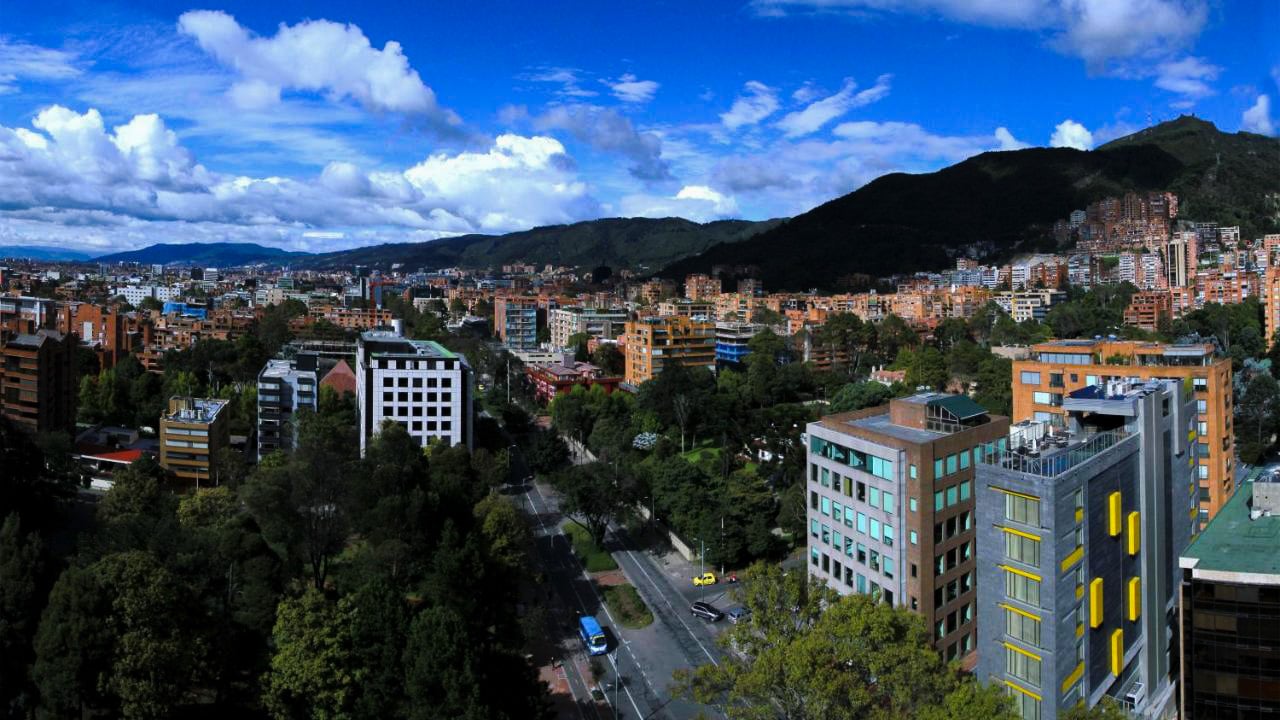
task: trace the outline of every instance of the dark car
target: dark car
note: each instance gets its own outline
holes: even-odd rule
[[[691,612],[695,617],[699,617],[712,622],[720,621],[725,614],[710,604],[699,600],[691,605]]]

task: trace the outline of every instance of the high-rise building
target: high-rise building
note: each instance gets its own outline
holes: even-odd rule
[[[637,386],[659,374],[665,367],[676,364],[688,367],[703,367],[715,369],[715,323],[678,316],[644,318],[627,322],[625,340],[625,367],[624,382]]]
[[[976,451],[1007,436],[1008,418],[990,415],[967,396],[930,393],[892,400],[888,406],[829,416],[808,425],[808,502],[810,574],[842,593],[870,593],[925,616],[934,644],[947,660],[960,660],[970,669],[974,663],[976,612],[974,533],[974,472]]]
[[[365,451],[369,441],[387,419],[397,421],[424,447],[437,438],[449,445],[465,445],[470,449],[473,438],[473,374],[465,357],[450,351],[438,343],[405,339],[391,331],[367,331],[361,335],[357,349],[356,370],[361,456]]]
[[[0,413],[28,432],[74,431],[77,391],[74,365],[75,349],[75,336],[41,328],[32,333],[12,333],[0,327]]]
[[[1264,321],[1265,344],[1269,347],[1276,339],[1276,334],[1280,329],[1280,265],[1269,265],[1263,274],[1260,299],[1263,307]]]
[[[722,291],[722,282],[718,276],[710,276],[703,274],[689,274],[685,280],[685,297],[691,300],[713,301]]]
[[[1054,720],[1079,703],[1092,707],[1108,696],[1143,718],[1169,718],[1175,703],[1174,602],[1178,584],[1177,558],[1197,526],[1197,491],[1192,472],[1196,456],[1195,399],[1189,386],[1178,380],[1116,381],[1077,389],[1064,395],[1065,426],[1043,422],[1021,423],[1010,428],[1010,438],[984,448],[977,467],[978,677],[1004,685],[1026,720]]]
[[[1179,604],[1180,626],[1180,707],[1182,720],[1280,718],[1280,484],[1272,473],[1242,487],[1179,558],[1182,582]]]
[[[552,309],[548,311],[548,323],[552,349],[564,350],[569,349],[569,338],[576,334],[586,334],[596,338],[615,340],[624,331],[628,315],[624,309],[604,309],[572,306]]]
[[[1165,267],[1167,274],[1169,287],[1186,287],[1194,285],[1198,256],[1198,243],[1196,233],[1192,232],[1176,232],[1166,247],[1166,260]]]
[[[715,354],[717,363],[735,366],[741,365],[750,351],[749,344],[751,339],[763,329],[763,325],[741,322],[716,322]]]
[[[515,350],[532,350],[538,348],[537,332],[539,303],[536,297],[516,297],[500,295],[494,298],[494,332],[508,348]]]
[[[301,353],[290,359],[270,359],[260,372],[257,381],[257,455],[259,461],[277,450],[291,452],[296,445],[297,429],[293,421],[295,413],[303,408],[316,409],[318,400],[317,375],[317,355],[309,353]]]
[[[214,459],[218,451],[227,446],[229,414],[226,410],[229,401],[220,399],[207,399],[175,396],[170,398],[168,412],[160,418],[160,465],[173,473],[181,481],[189,481],[197,485],[213,486],[220,481],[214,474]]]
[[[1066,415],[1061,403],[1068,392],[1114,379],[1178,379],[1192,383],[1198,413],[1196,429],[1200,444],[1195,471],[1200,489],[1199,512],[1203,526],[1231,496],[1235,488],[1232,375],[1231,360],[1215,357],[1213,344],[1172,345],[1146,342],[1102,340],[1056,340],[1032,346],[1032,359],[1015,361],[1013,368],[1013,421],[1062,419]]]
[[[1172,297],[1168,291],[1141,291],[1133,294],[1123,316],[1124,324],[1152,332],[1158,331],[1164,323],[1171,322],[1173,318]]]

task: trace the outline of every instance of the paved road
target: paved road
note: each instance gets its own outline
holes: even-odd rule
[[[564,667],[582,719],[613,717],[614,683],[619,671],[623,679],[617,693],[618,717],[683,720],[701,715],[711,718],[723,717],[715,709],[670,697],[672,671],[720,660],[720,652],[704,622],[689,615],[689,601],[646,553],[635,550],[623,531],[614,530],[607,541],[626,577],[637,589],[654,614],[655,623],[641,630],[622,629],[613,619],[559,529],[562,519],[556,493],[546,485],[518,481],[510,490],[523,509],[533,517],[538,556],[547,576],[547,603],[552,622],[553,637],[570,656]],[[592,682],[585,657],[576,638],[577,613],[595,615],[613,636],[614,650],[604,657],[605,672],[599,684],[607,689],[607,705],[598,705],[587,698]],[[512,478],[522,478],[529,475],[518,449],[512,449]]]

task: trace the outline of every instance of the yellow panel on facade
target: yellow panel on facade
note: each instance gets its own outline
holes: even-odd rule
[[[1128,514],[1127,519],[1127,552],[1131,555],[1136,555],[1139,551],[1141,546],[1140,519],[1139,512],[1133,511]]]
[[[1111,536],[1118,536],[1122,528],[1122,509],[1121,494],[1118,490],[1108,495],[1108,531]]]
[[[1110,636],[1110,668],[1113,675],[1119,676],[1123,669],[1124,655],[1123,629],[1115,629]]]
[[[1127,614],[1130,621],[1135,621],[1140,617],[1141,611],[1141,579],[1138,577],[1131,577],[1128,582],[1127,594],[1128,610]]]
[[[1084,663],[1080,662],[1066,679],[1062,682],[1062,692],[1066,692],[1082,678],[1084,671]]]
[[[1061,571],[1065,572],[1082,559],[1084,550],[1082,546],[1078,546],[1060,563]]]
[[[1095,578],[1091,581],[1089,589],[1090,609],[1090,628],[1097,628],[1101,626],[1103,619],[1103,578]]]

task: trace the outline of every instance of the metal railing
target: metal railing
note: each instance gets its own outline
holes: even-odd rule
[[[1026,474],[1047,478],[1054,478],[1078,467],[1109,450],[1127,441],[1136,440],[1138,435],[1121,430],[1114,430],[1091,435],[1083,442],[1060,449],[1052,446],[1042,446],[1042,450],[1037,455],[1014,450],[986,452],[981,455],[979,462]]]

